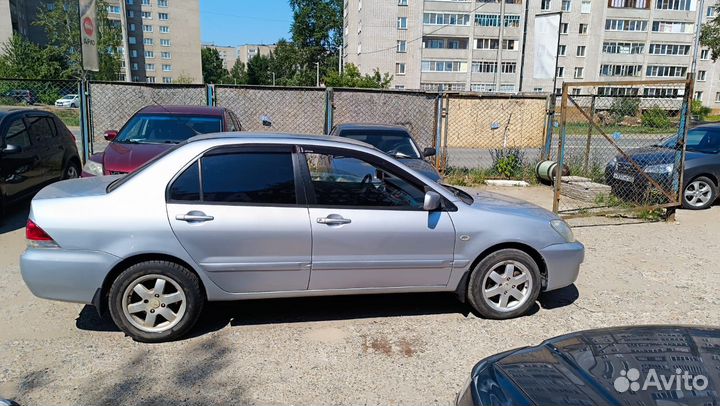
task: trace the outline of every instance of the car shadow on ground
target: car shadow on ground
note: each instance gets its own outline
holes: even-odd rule
[[[229,325],[233,327],[259,325],[330,321],[355,320],[360,319],[452,314],[468,317],[474,314],[469,306],[457,300],[456,295],[449,293],[406,293],[404,294],[358,295],[278,299],[247,300],[230,302],[215,302],[207,303],[200,319],[197,324],[186,338],[198,337],[224,328]],[[538,302],[528,312],[528,317],[535,314],[541,309],[550,310],[560,308],[571,304],[579,297],[578,288],[571,286],[541,295]],[[76,321],[76,328],[83,330],[106,332],[119,332],[108,314],[100,317],[93,306],[85,306],[81,311]]]
[[[23,202],[6,208],[4,213],[0,220],[0,235],[8,233],[25,227],[28,218],[30,207],[29,202]]]

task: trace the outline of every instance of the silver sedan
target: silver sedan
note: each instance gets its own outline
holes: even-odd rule
[[[454,292],[483,317],[503,319],[524,315],[534,304],[540,292],[566,287],[576,280],[584,253],[584,245],[575,241],[571,229],[554,214],[529,203],[490,193],[471,195],[450,186],[442,186],[369,145],[353,140],[328,137],[230,133],[198,136],[164,154],[130,175],[69,180],[46,187],[33,200],[27,227],[28,248],[21,257],[22,276],[32,292],[42,298],[92,304],[102,312],[108,310],[116,325],[137,341],[156,342],[175,339],[187,333],[197,321],[206,301],[329,295],[443,291]]]

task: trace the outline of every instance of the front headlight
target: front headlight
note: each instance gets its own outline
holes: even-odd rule
[[[606,165],[614,170],[616,167],[618,161],[617,157],[615,157]]]
[[[662,174],[668,174],[672,172],[674,165],[672,164],[663,164],[659,165],[653,165],[645,167],[643,170],[645,173]]]
[[[574,235],[571,229],[567,223],[562,220],[558,219],[556,220],[552,220],[550,223],[552,227],[557,233],[561,235],[566,242],[570,243],[575,241]]]
[[[103,166],[101,163],[90,160],[88,160],[83,168],[83,171],[92,175],[97,176],[102,176],[103,174]]]

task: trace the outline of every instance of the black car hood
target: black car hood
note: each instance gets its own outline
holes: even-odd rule
[[[671,164],[675,162],[675,156],[677,151],[674,149],[659,147],[645,147],[641,148],[637,148],[626,151],[626,154],[632,158],[640,167],[644,167],[650,165]],[[699,152],[687,151],[685,159],[690,160],[700,158],[707,155]],[[621,155],[616,156],[619,162],[627,162],[627,159]]]
[[[720,328],[668,326],[642,326],[601,329],[574,333],[548,340],[538,346],[509,351],[486,359],[475,366],[468,392],[461,396],[459,403],[469,403],[470,395],[474,404],[493,405],[641,405],[714,405],[720,403]],[[704,390],[674,390],[657,390],[651,386],[641,389],[653,369],[659,378],[677,376],[677,368],[694,376],[704,375],[709,383]],[[616,383],[622,389],[631,382],[624,377],[633,368],[639,371],[640,390],[616,390]]]
[[[435,168],[431,164],[426,161],[422,159],[402,158],[404,159],[399,159],[400,162],[414,170],[415,170],[426,176],[435,182],[441,178],[439,174]]]

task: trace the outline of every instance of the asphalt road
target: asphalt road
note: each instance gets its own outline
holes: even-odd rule
[[[547,338],[578,330],[614,326],[652,324],[720,325],[720,301],[714,281],[720,281],[720,206],[701,212],[678,212],[678,224],[659,223],[575,228],[575,235],[588,249],[578,282],[568,288],[544,295],[529,316],[503,322],[477,318],[451,295],[418,294],[264,300],[209,305],[189,338],[175,342],[152,345],[137,343],[124,336],[107,318],[101,320],[90,306],[37,299],[26,288],[19,273],[18,258],[25,246],[23,227],[27,214],[27,206],[13,209],[0,228],[0,395],[26,405],[102,405],[311,404],[452,404],[475,363],[490,355],[514,348],[538,344]],[[547,206],[552,201],[549,187],[499,189],[504,193]]]

